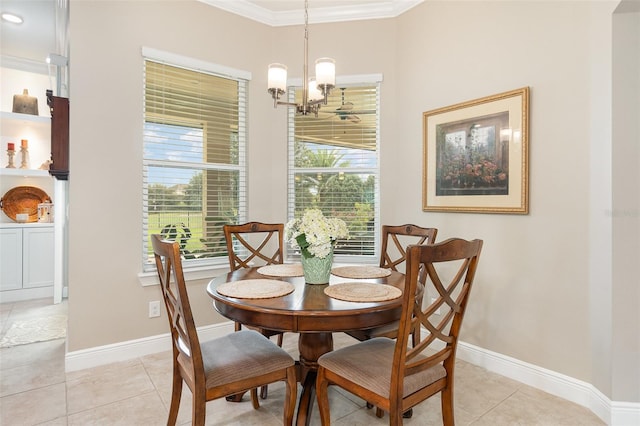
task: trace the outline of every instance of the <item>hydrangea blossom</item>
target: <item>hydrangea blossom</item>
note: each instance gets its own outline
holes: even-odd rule
[[[320,258],[325,258],[330,252],[337,239],[341,239],[348,238],[349,233],[345,222],[338,218],[326,218],[320,209],[307,209],[302,218],[290,220],[285,227],[285,239],[292,244],[293,248],[300,248],[303,256],[308,257],[314,256]]]

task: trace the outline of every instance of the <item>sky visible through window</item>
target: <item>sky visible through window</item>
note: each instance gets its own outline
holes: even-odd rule
[[[144,159],[149,160],[160,160],[173,162],[172,173],[174,178],[187,182],[201,170],[195,170],[189,166],[203,163],[203,132],[200,128],[145,122],[144,131]],[[162,185],[165,181],[162,167],[150,167],[148,180],[150,184],[158,183]],[[175,168],[176,163],[185,163],[185,168]]]

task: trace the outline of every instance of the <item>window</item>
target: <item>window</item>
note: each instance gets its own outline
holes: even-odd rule
[[[226,223],[236,223],[246,215],[246,174],[245,159],[247,79],[209,70],[216,67],[174,56],[168,60],[156,57],[161,55],[145,55],[144,67],[143,204],[143,262],[146,270],[154,269],[154,263],[150,235],[160,233],[179,242],[186,267],[204,264],[228,262],[222,226]]]
[[[320,208],[326,216],[339,217],[346,222],[350,232],[350,239],[338,243],[335,250],[335,256],[362,257],[364,261],[374,259],[379,225],[379,183],[378,149],[379,137],[379,88],[377,84],[368,84],[339,86],[329,95],[328,104],[321,107],[318,117],[296,115],[291,111],[289,117],[289,218],[301,216],[307,208]],[[302,97],[298,88],[296,97]]]

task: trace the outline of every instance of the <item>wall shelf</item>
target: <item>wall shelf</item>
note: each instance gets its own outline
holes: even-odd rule
[[[48,170],[32,169],[7,168],[0,168],[0,176],[4,176],[27,177],[50,177]]]
[[[29,156],[29,167],[37,174],[21,174],[25,171],[17,172],[2,173],[2,176],[38,176],[41,171],[37,171],[38,167],[51,157],[51,149],[50,145],[51,137],[51,118],[49,117],[26,114],[16,113],[5,111],[0,111],[0,167],[5,167],[7,163],[6,151],[8,143],[14,143],[16,150],[16,154],[14,160],[14,164],[19,167],[22,159],[20,149],[22,139],[28,140]]]
[[[32,123],[42,123],[47,125],[51,123],[51,119],[49,116],[45,116],[26,114],[16,113],[4,111],[0,111],[0,119],[5,120],[14,120]]]

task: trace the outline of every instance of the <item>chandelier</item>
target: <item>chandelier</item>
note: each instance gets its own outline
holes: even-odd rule
[[[330,92],[335,86],[335,61],[331,58],[320,58],[315,61],[315,78],[309,79],[308,70],[308,0],[305,0],[304,31],[304,48],[303,83],[302,104],[280,101],[281,97],[285,94],[287,85],[287,66],[277,63],[270,64],[268,70],[268,91],[271,95],[274,101],[274,109],[279,105],[286,105],[296,108],[296,113],[302,115],[308,115],[313,113],[316,117],[322,104],[326,105],[328,96]]]

